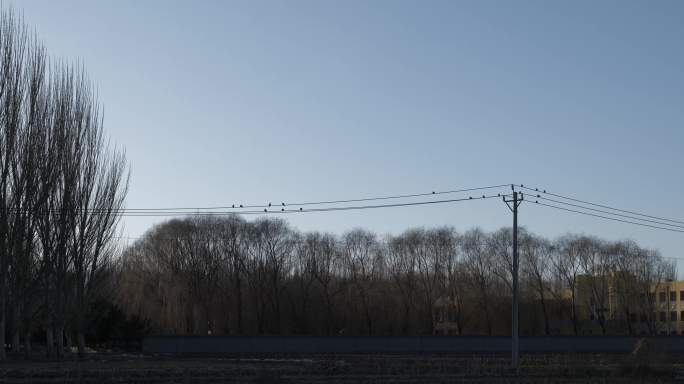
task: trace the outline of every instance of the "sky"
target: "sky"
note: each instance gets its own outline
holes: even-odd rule
[[[104,108],[104,126],[112,142],[125,148],[132,171],[127,203],[128,208],[187,207],[337,199],[435,191],[509,183],[522,184],[609,205],[684,221],[683,182],[680,171],[684,158],[684,2],[678,1],[352,1],[137,1],[17,0],[4,2],[21,12],[54,57],[83,63],[96,86]],[[380,234],[398,233],[410,227],[452,226],[461,232],[475,226],[491,231],[512,224],[512,215],[501,200],[489,200],[441,205],[287,216],[291,224],[299,229],[341,232],[362,226]],[[570,232],[589,234],[612,240],[633,239],[645,246],[660,249],[665,257],[683,258],[684,233],[667,232],[567,213],[524,203],[520,208],[519,223],[537,234],[553,237]],[[123,220],[125,236],[137,237],[162,219],[129,217]]]

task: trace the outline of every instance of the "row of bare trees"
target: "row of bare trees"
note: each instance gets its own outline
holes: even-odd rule
[[[430,334],[438,321],[451,321],[457,334],[504,334],[510,331],[512,240],[510,227],[489,233],[476,228],[460,234],[450,228],[412,229],[399,235],[380,238],[367,230],[357,229],[338,236],[317,232],[301,233],[293,229],[283,220],[264,218],[249,222],[237,216],[175,219],[158,225],[125,251],[118,266],[117,282],[120,304],[126,312],[150,319],[154,332],[166,334],[352,334],[385,335]],[[611,318],[647,313],[652,320],[653,307],[632,298],[645,294],[657,283],[673,276],[673,267],[654,251],[647,250],[630,241],[608,242],[592,237],[569,235],[550,241],[522,230],[520,236],[523,332],[551,335],[553,323],[566,323],[571,332],[580,333],[583,326],[578,312],[590,313],[606,332],[607,313],[599,309],[608,306],[609,287],[619,283],[630,288],[621,291],[625,296]],[[577,298],[577,286],[580,281],[591,293]],[[435,310],[447,302],[448,320]],[[632,333],[637,331],[628,325],[622,331]]]
[[[49,60],[44,48],[10,9],[0,14],[0,347],[10,343],[16,351],[21,342],[26,353],[30,353],[32,333],[45,333],[48,354],[63,355],[66,339],[76,338],[80,354],[85,350],[84,329],[88,307],[114,251],[113,239],[128,186],[128,172],[123,152],[110,147],[104,136],[100,108],[89,81],[80,67]],[[0,348],[0,358],[5,358],[5,348]],[[5,340],[6,334],[11,335],[11,343]]]

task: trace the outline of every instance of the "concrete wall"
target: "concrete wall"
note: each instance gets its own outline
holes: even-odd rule
[[[260,354],[373,353],[510,353],[511,341],[509,337],[468,337],[446,336],[406,337],[353,337],[349,336],[333,337],[291,336],[234,336],[158,336],[146,338],[143,342],[143,353],[227,354]],[[520,352],[630,352],[639,339],[635,337],[594,336],[596,337],[524,337],[520,339]],[[684,337],[657,337],[652,339],[657,346],[668,352],[684,352]]]

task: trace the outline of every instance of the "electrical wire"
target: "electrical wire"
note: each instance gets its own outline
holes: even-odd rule
[[[629,219],[641,221],[648,222],[655,224],[684,229],[684,226],[675,224],[671,224],[664,222],[637,217],[608,211],[584,206],[553,199],[543,197],[539,194],[532,197],[535,199],[540,199],[551,202],[565,205],[583,209],[615,216],[622,217]]]
[[[659,229],[673,232],[684,233],[684,230],[680,230],[671,228],[657,226],[626,220],[585,212],[558,206],[550,204],[542,203],[538,201],[534,201],[526,200],[528,202],[535,204],[566,211],[584,215],[586,215],[604,219],[620,222],[636,225],[657,229]]]
[[[433,200],[413,202],[371,205],[349,206],[336,207],[287,209],[282,207],[280,210],[270,210],[266,208],[262,211],[225,211],[203,212],[177,212],[145,213],[124,213],[120,216],[129,217],[158,217],[181,216],[193,217],[194,216],[210,216],[243,215],[283,214],[322,212],[359,210],[383,208],[402,207],[449,203],[476,200],[480,200],[506,196],[499,193],[495,195],[470,196],[462,198],[454,199]]]
[[[125,208],[115,211],[108,211],[96,209],[87,209],[84,211],[106,214],[119,213],[144,214],[160,212],[175,215],[180,215],[182,211],[199,211],[222,210],[259,209],[274,209],[280,207],[293,206],[298,207],[302,206],[339,204],[346,203],[376,201],[442,195],[493,189],[506,187],[512,184],[501,184],[471,188],[455,189],[443,191],[434,191],[422,193],[392,195],[350,199],[313,201],[309,201],[290,203],[283,201],[279,203],[255,204],[233,204],[229,206],[187,207],[157,208]],[[40,211],[44,214],[52,213],[59,214],[68,214],[72,212],[83,212],[83,209],[64,210],[56,208]],[[241,211],[240,214],[261,214],[263,211]],[[25,212],[24,210],[10,209],[10,211],[19,212]]]
[[[540,194],[544,194],[580,203],[621,212],[645,217],[658,220],[663,221],[680,224],[684,224],[684,221],[669,219],[651,215],[646,214],[634,211],[626,210],[613,207],[606,205],[595,203],[562,195],[549,192],[545,189],[534,188],[526,187],[522,184],[515,186],[523,189],[536,192]]]

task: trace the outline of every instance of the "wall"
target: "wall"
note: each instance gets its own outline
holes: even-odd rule
[[[507,337],[460,337],[456,336],[394,337],[361,337],[341,336],[337,337],[287,336],[264,336],[260,337],[238,336],[233,337],[205,336],[159,336],[146,338],[143,342],[143,353],[227,354],[281,354],[286,353],[305,354],[328,353],[510,353],[511,339]],[[631,352],[639,338],[636,337],[594,336],[596,337],[522,337],[520,341],[520,352]],[[667,352],[684,352],[684,338],[674,337],[655,337],[653,342]]]

